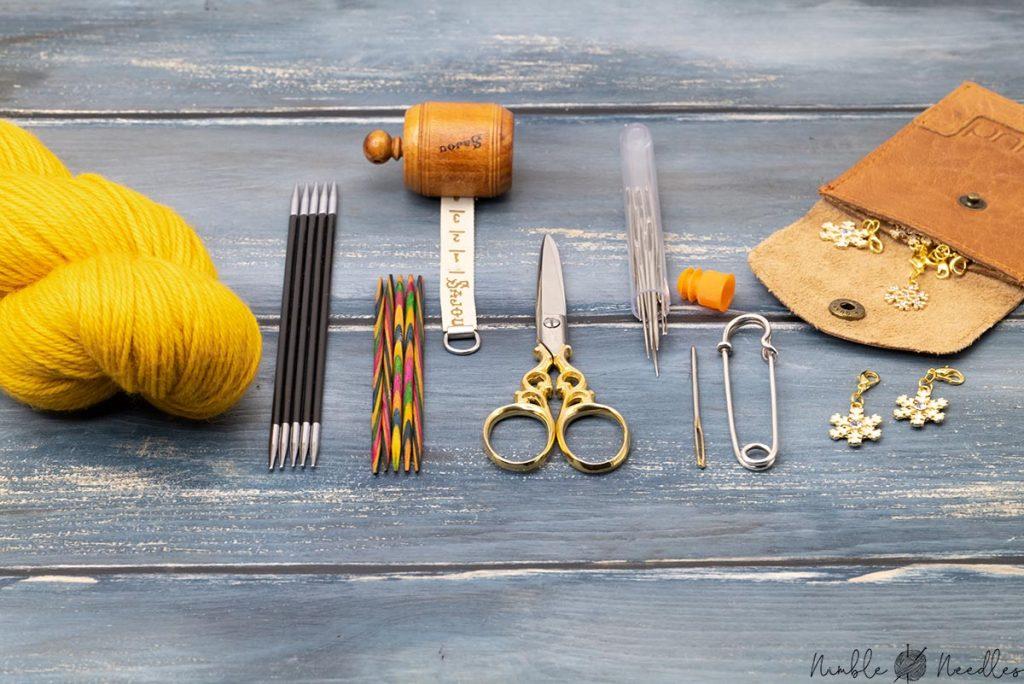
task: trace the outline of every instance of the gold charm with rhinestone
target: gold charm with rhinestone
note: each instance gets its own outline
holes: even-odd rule
[[[919,288],[918,279],[929,267],[935,268],[935,274],[937,279],[948,279],[951,275],[959,277],[964,275],[967,269],[968,263],[964,257],[954,252],[945,243],[933,247],[930,241],[915,239],[911,243],[913,254],[909,261],[912,267],[911,273],[906,286],[890,285],[884,295],[885,302],[902,311],[918,311],[924,309],[930,297]]]
[[[921,291],[917,281],[913,281],[903,287],[895,285],[890,286],[886,291],[884,297],[885,302],[902,311],[915,311],[924,309],[928,301],[928,294]]]
[[[928,301],[928,295],[921,290],[917,281],[919,276],[927,269],[929,251],[927,245],[920,243],[914,249],[914,253],[910,260],[912,271],[907,284],[902,287],[894,284],[887,288],[884,297],[885,302],[902,311],[916,311],[924,309]]]
[[[930,296],[922,290],[917,279],[930,268],[934,268],[936,278],[941,279],[964,275],[969,265],[968,260],[945,244],[935,242],[931,239],[896,224],[887,224],[886,231],[896,241],[905,243],[913,251],[910,260],[912,271],[905,285],[891,284],[883,293],[884,301],[898,310],[910,312],[926,309]],[[879,219],[864,219],[858,225],[854,220],[830,221],[821,224],[819,234],[821,240],[830,242],[838,249],[867,249],[873,253],[882,253],[885,247],[878,234],[881,227]]]
[[[877,441],[881,436],[881,430],[879,426],[882,420],[881,416],[875,414],[868,416],[863,413],[863,393],[880,382],[880,377],[875,371],[865,370],[858,378],[857,388],[851,397],[849,413],[845,416],[835,412],[830,418],[830,423],[833,427],[829,431],[829,436],[834,440],[845,439],[850,447],[860,447],[864,440]]]
[[[939,424],[944,421],[948,401],[943,398],[932,398],[933,382],[937,380],[953,385],[959,385],[965,383],[965,376],[955,369],[946,366],[938,369],[933,368],[928,370],[927,374],[919,380],[919,387],[916,396],[900,395],[896,400],[897,407],[893,412],[893,416],[898,420],[908,420],[913,427],[921,428],[928,422]]]
[[[866,219],[858,226],[852,221],[846,220],[837,224],[833,222],[826,222],[822,224],[819,233],[821,239],[832,243],[835,247],[843,249],[851,246],[857,249],[868,249],[874,253],[881,253],[885,247],[877,235],[880,225],[876,219]]]

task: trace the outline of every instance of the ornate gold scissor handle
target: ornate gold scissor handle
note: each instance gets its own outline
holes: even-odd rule
[[[528,472],[542,466],[557,439],[560,449],[573,467],[584,473],[603,473],[616,469],[627,459],[630,446],[629,428],[623,416],[612,407],[595,402],[595,393],[588,388],[585,376],[568,362],[573,350],[565,344],[554,358],[543,344],[537,344],[533,353],[540,362],[523,376],[520,390],[515,392],[513,402],[497,408],[488,415],[483,426],[483,438],[485,451],[492,462],[505,469],[521,472]],[[564,434],[570,423],[587,416],[597,416],[612,420],[621,427],[623,435],[619,450],[612,458],[596,462],[582,460],[569,449]],[[545,447],[533,457],[525,461],[511,461],[498,454],[491,444],[490,439],[495,424],[514,416],[524,416],[540,421],[546,428],[547,435]],[[562,407],[557,420],[553,419],[548,400],[556,389],[562,400]],[[549,373],[554,366],[560,373],[554,386]]]

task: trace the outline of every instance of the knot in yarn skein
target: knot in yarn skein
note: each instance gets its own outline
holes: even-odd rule
[[[77,410],[99,402],[121,391],[140,395],[165,412],[190,418],[209,418],[226,410],[242,396],[258,369],[262,340],[255,317],[244,303],[217,279],[217,272],[199,237],[176,212],[130,189],[93,174],[74,176],[36,137],[9,122],[0,120],[0,387],[11,396],[34,407],[51,410]]]

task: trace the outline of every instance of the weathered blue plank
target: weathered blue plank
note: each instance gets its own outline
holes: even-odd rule
[[[82,2],[34,5],[6,0],[0,4],[0,43],[5,63],[0,79],[0,108],[40,110],[164,110],[395,106],[427,99],[493,99],[515,104],[603,103],[630,106],[651,102],[716,107],[793,105],[870,107],[934,102],[964,78],[981,79],[1013,96],[1024,91],[1024,79],[1015,59],[1024,27],[1024,9],[1017,3],[800,2],[776,0],[756,4],[661,0],[643,5],[528,0],[513,5],[489,3],[283,2]]]
[[[999,668],[1023,667],[1020,616],[1024,606],[1024,566],[951,566],[892,568],[756,568],[613,572],[568,572],[534,571],[451,573],[428,576],[131,576],[0,578],[0,675],[16,680],[191,681],[500,681],[791,682],[808,680],[816,653],[823,656],[822,667],[851,666],[851,651],[871,649],[871,681],[894,682],[894,662],[900,650],[926,648],[927,680],[935,679],[945,653],[948,667],[980,667],[987,649],[1001,649]]]
[[[887,419],[882,441],[855,451],[827,439],[828,415],[847,406],[856,375],[866,367],[878,371],[883,383],[867,396],[867,410],[888,414],[896,395],[912,391],[932,360],[869,349],[822,336],[794,323],[777,323],[782,453],[776,468],[760,475],[741,470],[732,457],[724,413],[721,366],[714,349],[723,329],[720,323],[673,327],[667,339],[661,380],[643,357],[639,327],[608,323],[571,327],[577,362],[601,400],[620,408],[634,430],[633,456],[618,472],[604,476],[583,476],[556,455],[541,471],[526,476],[504,472],[489,464],[480,447],[480,424],[491,408],[507,401],[532,362],[533,329],[513,324],[485,330],[483,351],[461,359],[442,352],[435,330],[428,341],[427,457],[421,477],[372,477],[368,465],[370,332],[349,326],[332,333],[326,403],[326,453],[317,472],[268,474],[264,467],[275,333],[267,332],[266,356],[256,385],[235,410],[210,423],[190,423],[122,402],[73,418],[43,416],[3,399],[0,408],[0,564],[224,562],[439,563],[689,558],[772,558],[983,555],[1023,554],[1024,463],[1014,417],[1021,412],[1024,371],[1019,361],[1024,325],[1011,321],[950,362],[968,376],[961,387],[938,386],[936,392],[950,400],[947,424],[918,431]],[[765,366],[757,353],[757,334],[739,336],[733,374],[744,441],[767,439]],[[703,473],[694,467],[689,419],[688,345],[700,348],[705,427],[710,465]],[[572,431],[581,451],[608,446],[615,433],[584,426]],[[524,448],[534,432],[510,430],[507,444]]]
[[[0,573],[0,648],[0,677],[60,680],[444,679],[786,681],[807,677],[815,650],[843,665],[854,648],[874,648],[883,668],[907,642],[976,667],[992,646],[1021,663],[1020,597],[1024,468],[1015,418],[1022,408],[1024,324],[1018,315],[951,362],[968,374],[967,385],[938,390],[952,402],[947,425],[918,431],[887,421],[882,442],[851,451],[826,439],[827,415],[845,407],[856,373],[873,367],[884,380],[868,397],[868,409],[887,415],[893,396],[910,390],[932,360],[863,348],[816,334],[787,315],[745,268],[746,250],[809,207],[816,188],[892,134],[919,108],[970,77],[1020,100],[1024,79],[1014,60],[1024,19],[1021,6],[902,3],[650,3],[643,8],[528,1],[515,6],[363,3],[97,3],[31,7],[0,0],[0,112],[22,112],[74,169],[101,171],[180,209],[206,239],[225,278],[267,322],[265,359],[256,386],[236,409],[214,422],[186,423],[123,399],[77,416],[44,416],[0,397]],[[375,276],[391,271],[423,272],[436,301],[436,203],[401,191],[399,165],[373,169],[361,159],[360,140],[382,115],[424,98],[497,100],[520,107],[514,190],[479,211],[480,310],[489,322],[481,354],[462,360],[428,348],[427,464],[421,477],[372,478],[367,466],[369,332],[363,324]],[[665,376],[655,381],[628,313],[616,134],[628,116],[542,116],[562,104],[576,112],[691,112],[646,118],[655,135],[672,273],[689,264],[737,272],[737,309],[765,312],[777,320],[783,455],[773,472],[751,475],[732,460],[724,415],[715,316],[678,317],[663,357]],[[516,476],[491,467],[479,448],[479,424],[490,407],[508,401],[530,359],[533,274],[541,234],[557,236],[566,264],[571,312],[577,361],[601,399],[622,409],[635,433],[633,457],[619,472],[585,478],[558,457],[533,476]],[[327,404],[327,452],[317,473],[266,473],[263,465],[283,242],[281,224],[291,182],[337,177],[345,192]],[[752,334],[740,340],[734,369],[743,441],[766,437],[764,369]],[[686,365],[691,342],[701,349],[704,416],[711,466],[701,473],[692,464]],[[61,564],[120,564],[130,573],[24,578],[18,564],[57,574]],[[673,569],[608,572],[594,569],[612,559],[656,560]],[[589,426],[573,432],[582,450],[606,446],[614,433]],[[894,556],[961,564],[887,568]],[[437,566],[429,577],[394,574],[404,564]],[[190,576],[198,564],[225,564],[227,575]],[[286,575],[274,562],[326,574]]]
[[[437,302],[438,203],[403,190],[399,164],[375,168],[361,157],[361,136],[382,122],[351,123],[290,121],[187,125],[53,124],[32,128],[76,170],[101,172],[178,209],[194,224],[208,245],[224,279],[264,317],[278,313],[287,206],[292,182],[336,178],[343,192],[335,278],[333,314],[345,317],[368,315],[375,278],[390,272],[425,274],[430,302]],[[782,315],[786,310],[755,280],[746,263],[746,252],[773,231],[797,219],[815,200],[818,185],[841,172],[905,124],[907,114],[863,117],[659,117],[648,119],[656,146],[671,279],[688,265],[734,272],[738,280],[735,309]],[[534,275],[541,234],[555,234],[568,269],[568,296],[580,312],[628,316],[628,280],[618,147],[618,132],[628,118],[579,119],[525,118],[517,125],[516,182],[506,198],[481,203],[477,215],[478,310],[483,317],[533,316]]]

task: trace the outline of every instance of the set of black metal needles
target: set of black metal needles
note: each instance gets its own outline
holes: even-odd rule
[[[279,339],[276,364],[269,452],[269,469],[284,468],[287,459],[292,467],[316,466],[320,450],[321,424],[333,254],[336,230],[338,201],[336,184],[295,187],[291,201],[282,297]]]

